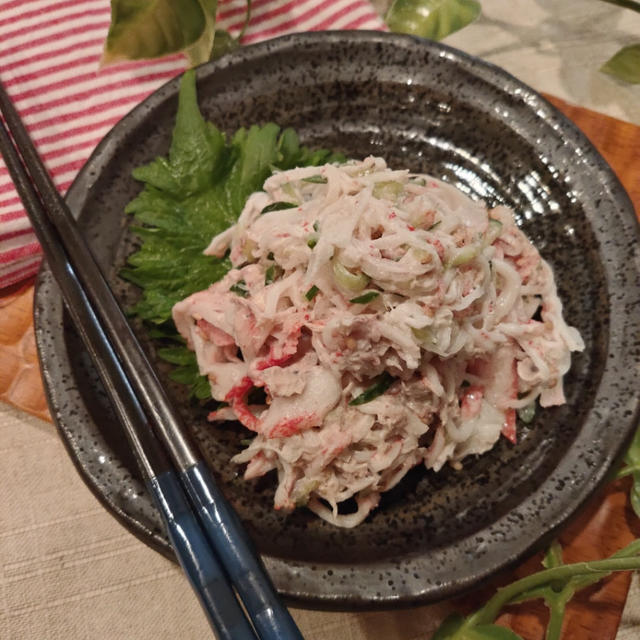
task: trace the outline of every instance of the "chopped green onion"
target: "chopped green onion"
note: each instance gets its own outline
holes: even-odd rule
[[[375,183],[372,193],[374,197],[380,199],[385,199],[394,201],[404,192],[404,187],[400,182],[394,181],[382,181]]]
[[[430,226],[427,230],[428,231],[432,231],[441,225],[442,221],[441,219]]]
[[[313,285],[305,294],[305,298],[309,301],[310,301],[316,296],[319,291],[319,288],[315,285]]]
[[[246,284],[246,282],[242,279],[237,282],[231,286],[229,290],[233,292],[242,297],[247,297],[249,293]]]
[[[450,261],[449,261],[447,266],[451,267],[455,267],[460,266],[466,264],[471,261],[478,256],[479,250],[478,245],[467,245],[458,250]]]
[[[379,296],[379,291],[368,291],[362,295],[351,299],[349,302],[359,304],[365,304],[371,301]]]
[[[268,285],[274,282],[277,278],[281,276],[283,272],[283,270],[280,266],[276,264],[272,264],[266,269],[265,274],[265,285]]]
[[[312,249],[316,246],[318,240],[317,237],[313,236],[311,236],[307,241],[307,246]]]
[[[292,496],[297,507],[307,506],[309,500],[310,494],[317,489],[320,485],[320,480],[312,480],[306,482],[301,489],[298,489]]]
[[[415,258],[417,260],[422,264],[427,264],[433,260],[432,255],[427,251],[413,247],[411,247],[410,252]]]
[[[349,406],[358,406],[367,403],[381,395],[389,388],[394,381],[394,378],[387,372],[385,372],[379,376],[373,384],[364,391],[349,402]]]
[[[298,207],[299,205],[295,203],[282,201],[277,201],[266,206],[262,209],[261,214],[265,214],[270,212],[289,209]]]
[[[414,184],[416,184],[420,186],[426,186],[426,180],[423,178],[413,176],[409,178],[409,181]]]
[[[412,328],[412,332],[417,339],[424,345],[433,345],[437,344],[437,338],[433,333],[430,327],[425,327],[420,329]]]
[[[244,244],[242,248],[242,254],[248,262],[253,260],[253,250],[256,248],[257,244],[250,239],[247,239]]]
[[[292,184],[293,183],[288,182],[281,185],[281,188],[283,192],[294,200],[296,200],[298,196]]]
[[[531,423],[535,416],[536,410],[536,406],[534,401],[531,404],[517,410],[517,414],[521,421],[527,424]]]
[[[274,280],[275,276],[275,265],[271,265],[266,269],[265,274],[265,285],[271,284]]]
[[[502,229],[503,225],[499,220],[490,219],[489,221],[488,228],[483,241],[484,247],[492,245],[495,240],[500,236]]]
[[[267,254],[267,259],[270,260],[274,260],[274,256],[273,252],[269,252],[268,256]]]
[[[334,260],[332,265],[335,279],[338,284],[349,291],[356,292],[362,291],[369,282],[369,278],[363,272],[354,273],[349,270],[341,263],[337,260]]]
[[[318,174],[305,178],[302,179],[303,183],[304,182],[316,184],[326,184],[327,182],[327,178]]]
[[[244,446],[249,446],[253,442],[253,438],[248,438],[240,440],[240,444]]]
[[[315,232],[318,232],[319,230],[319,221],[316,220],[313,224],[313,228]]]

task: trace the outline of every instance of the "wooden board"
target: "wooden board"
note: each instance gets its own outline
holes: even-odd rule
[[[51,421],[44,396],[35,343],[32,318],[33,294],[33,282],[30,281],[0,292],[0,399],[41,418]]]
[[[0,399],[46,420],[50,420],[40,379],[32,325],[33,282],[28,282],[0,293]],[[628,506],[628,482],[618,482],[610,485],[594,499],[565,530],[561,536],[566,562],[603,558],[640,536],[640,523]],[[640,211],[640,128],[566,103],[558,99],[546,96],[579,126],[613,167],[635,204],[636,212]],[[619,574],[605,581],[602,586],[580,593],[569,605],[562,640],[614,640],[628,591],[630,574]],[[498,622],[512,628],[526,640],[543,640],[547,614],[543,604],[527,603],[507,609]],[[540,556],[536,556],[506,575],[500,576],[494,583],[455,601],[454,606],[462,612],[470,611],[482,604],[497,585],[504,584],[540,568]],[[434,615],[443,610],[434,607]]]

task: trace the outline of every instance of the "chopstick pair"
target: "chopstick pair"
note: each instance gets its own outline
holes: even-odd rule
[[[52,273],[57,281],[69,313],[95,365],[128,439],[142,473],[160,511],[177,557],[198,596],[212,627],[221,640],[251,639],[274,640],[302,639],[302,635],[279,598],[248,536],[202,460],[186,437],[184,426],[135,336],[73,218],[46,171],[11,100],[0,82],[0,150],[37,235]]]

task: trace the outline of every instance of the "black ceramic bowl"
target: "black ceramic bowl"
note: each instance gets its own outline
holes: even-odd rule
[[[502,439],[490,453],[466,461],[462,471],[446,468],[437,473],[416,469],[384,497],[378,510],[353,531],[334,528],[303,509],[289,515],[272,510],[274,481],[244,482],[229,461],[244,436],[241,428],[212,426],[205,421],[206,410],[188,403],[182,389],[167,383],[214,473],[250,531],[279,590],[291,600],[309,605],[347,608],[431,601],[459,593],[537,548],[593,494],[623,450],[638,419],[639,395],[637,380],[640,344],[637,224],[632,205],[611,170],[577,128],[535,92],[497,68],[442,45],[408,37],[366,32],[333,32],[289,36],[243,49],[198,70],[199,99],[204,116],[229,133],[241,126],[271,121],[296,128],[305,144],[330,148],[360,159],[369,154],[383,155],[391,166],[432,173],[491,205],[503,203],[515,208],[518,222],[554,268],[567,320],[581,331],[587,349],[576,355],[565,383],[567,405],[539,411],[533,424],[520,428],[516,447]],[[171,552],[104,393],[71,325],[47,267],[40,273],[36,299],[36,334],[51,412],[83,478],[111,512],[139,537],[169,557]],[[141,187],[130,177],[132,169],[167,151],[176,110],[178,79],[164,86],[122,120],[100,144],[71,187],[67,200],[124,305],[133,302],[138,292],[116,275],[135,245],[122,209]]]

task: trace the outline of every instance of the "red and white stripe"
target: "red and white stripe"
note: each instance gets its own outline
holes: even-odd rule
[[[117,121],[153,91],[186,67],[182,56],[172,56],[151,62],[125,63],[99,69],[99,62],[110,19],[109,0],[0,0],[0,78],[10,94],[59,190],[64,193],[97,144]],[[384,25],[368,0],[253,0],[252,17],[242,42],[247,44],[293,32],[334,29],[383,29]],[[35,274],[41,259],[40,248],[3,163],[0,158],[0,289]],[[246,0],[220,0],[218,13],[219,27],[238,32],[244,23]]]

